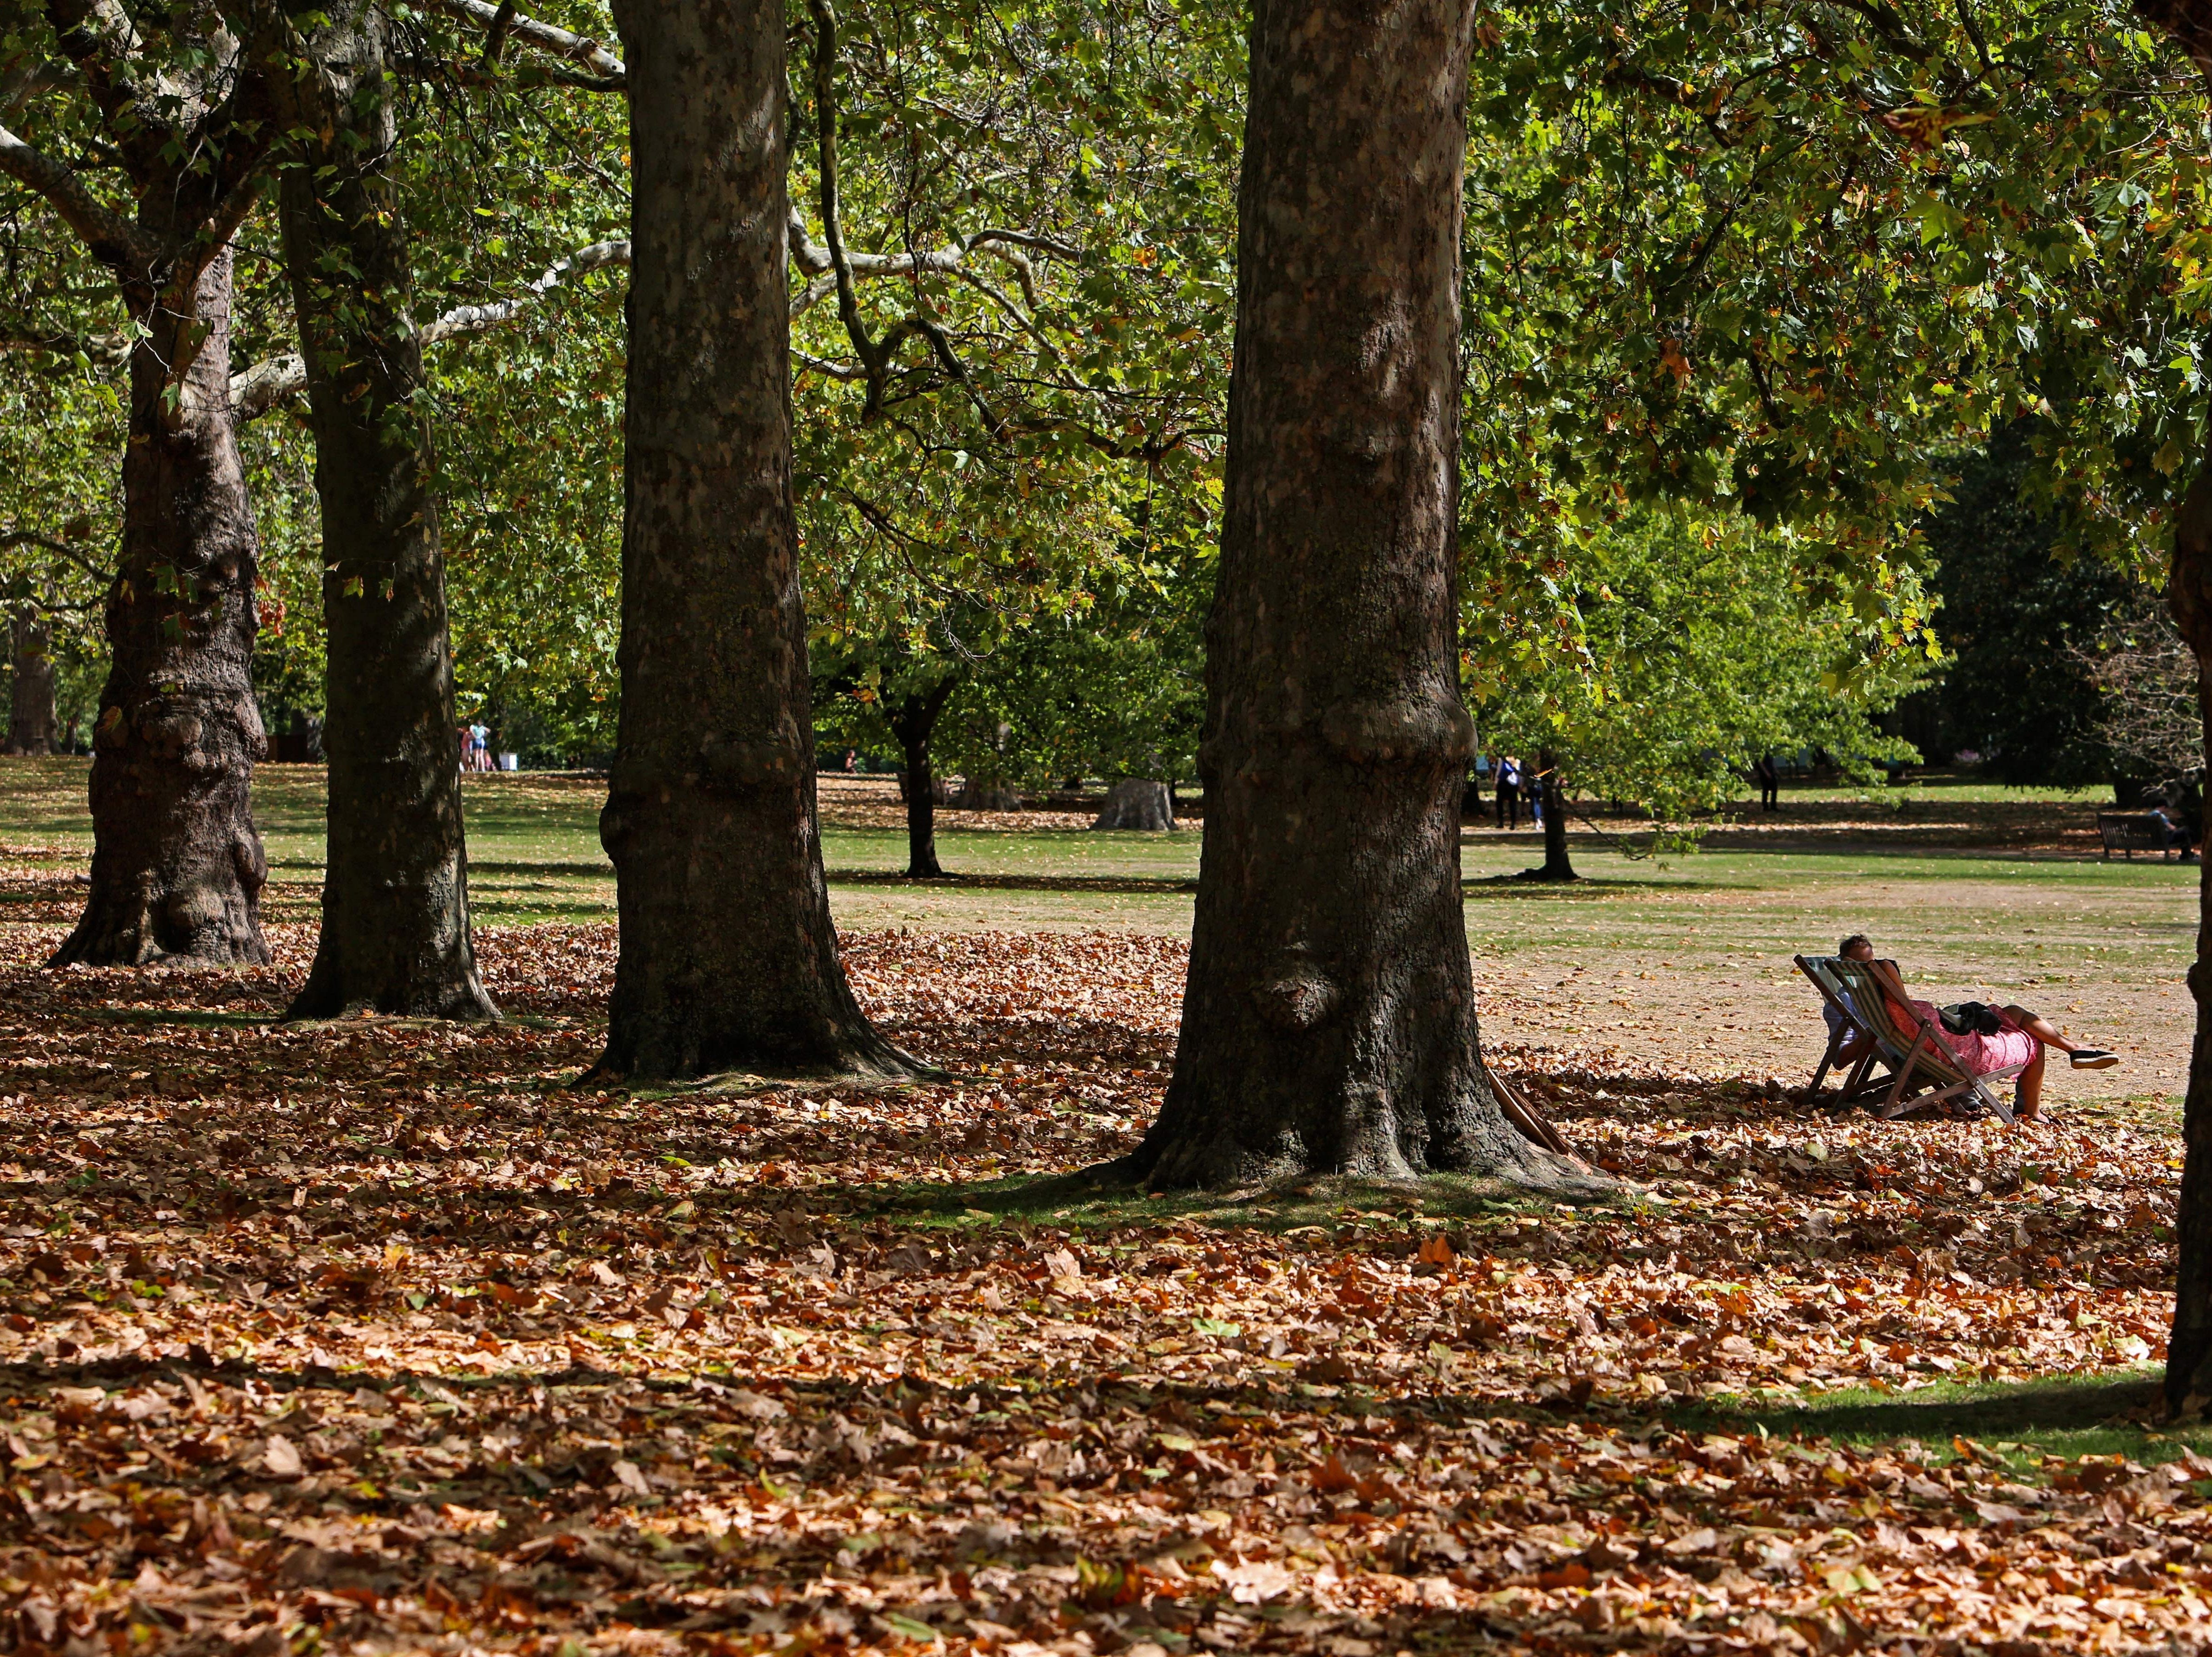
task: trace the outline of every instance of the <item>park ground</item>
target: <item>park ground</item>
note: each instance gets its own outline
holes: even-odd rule
[[[319,772],[266,767],[256,798],[272,862],[269,969],[41,972],[76,908],[89,845],[81,762],[0,762],[0,1644],[68,1652],[700,1651],[1297,1652],[2160,1652],[2203,1649],[2212,1592],[2212,1438],[2154,1418],[2171,1275],[2196,871],[2096,859],[2091,803],[1944,782],[1872,796],[1790,792],[1780,816],[1716,828],[1698,853],[1645,856],[1634,824],[1577,828],[1577,887],[1516,883],[1536,842],[1469,823],[1464,863],[1486,1047],[1621,1190],[1575,1210],[1464,1181],[1176,1196],[1103,1193],[1067,1176],[1128,1146],[1157,1108],[1171,1053],[1200,836],[1089,835],[1078,815],[944,816],[945,883],[905,883],[896,802],[879,780],[825,780],[823,847],[855,982],[872,1014],[949,1079],[896,1089],[759,1083],[628,1096],[575,1086],[602,1039],[614,899],[588,778],[470,778],[471,880],[498,1027],[276,1021],[311,956],[320,854]],[[1817,1007],[1788,958],[1864,929],[1937,998],[2021,999],[2124,1053],[2116,1071],[2055,1076],[2044,1124],[1882,1123],[1790,1103],[1819,1051]]]

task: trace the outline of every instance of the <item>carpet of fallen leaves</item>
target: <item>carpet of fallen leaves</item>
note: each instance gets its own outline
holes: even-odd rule
[[[1824,1117],[1723,1077],[1591,1071],[1556,1053],[1499,1053],[1588,1155],[1642,1194],[1582,1212],[1404,1193],[1267,1193],[1205,1211],[1009,1204],[1008,1175],[1065,1173],[1126,1148],[1157,1108],[1170,1052],[1184,952],[1171,940],[1119,936],[853,936],[848,957],[868,1008],[906,1046],[967,1078],[928,1085],[644,1097],[574,1089],[598,1047],[612,929],[547,926],[483,935],[501,1026],[271,1022],[307,963],[309,931],[275,928],[276,966],[256,973],[37,971],[50,931],[13,928],[0,974],[0,1649],[94,1653],[975,1651],[1000,1653],[1570,1651],[2028,1653],[2200,1650],[2212,1587],[2203,1460],[2021,1460],[1975,1442],[1864,1449],[1745,1424],[1724,1403],[2095,1372],[2161,1356],[2179,1144],[2145,1132]]]

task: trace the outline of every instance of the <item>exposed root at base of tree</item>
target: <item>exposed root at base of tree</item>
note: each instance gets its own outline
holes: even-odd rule
[[[886,1048],[900,1062],[886,1064],[856,1057],[846,1062],[808,1065],[749,1067],[674,1077],[632,1076],[610,1067],[602,1060],[576,1077],[569,1085],[575,1089],[597,1089],[656,1096],[758,1096],[810,1087],[854,1086],[877,1088],[945,1082],[961,1079],[892,1046]]]
[[[459,1023],[497,1023],[501,1014],[479,984],[457,987],[434,1005],[395,1007],[379,1004],[373,997],[351,1001],[319,992],[312,981],[287,1007],[281,1018],[287,1023],[325,1023],[343,1019],[380,1017]]]

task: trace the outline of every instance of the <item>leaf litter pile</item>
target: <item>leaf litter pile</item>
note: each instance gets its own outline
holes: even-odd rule
[[[482,937],[501,1026],[272,1022],[307,962],[311,932],[276,928],[276,967],[246,973],[37,971],[52,937],[21,928],[5,961],[0,1156],[0,1649],[90,1653],[1120,1652],[1680,1651],[1982,1653],[2197,1651],[2209,1637],[2208,1461],[2189,1450],[2152,1466],[1967,1440],[1855,1447],[1760,1423],[1825,1392],[2093,1374],[2162,1357],[2178,1144],[2113,1128],[1898,1123],[1803,1114],[1749,1085],[1537,1052],[1497,1053],[1593,1162],[1632,1182],[1617,1204],[1575,1211],[1468,1191],[1306,1188],[1192,1206],[1050,1192],[1030,1202],[1011,1176],[1065,1174],[1126,1149],[1159,1105],[1181,990],[1182,945],[1123,936],[854,936],[847,947],[865,1003],[900,1042],[961,1078],[924,1085],[627,1096],[574,1088],[599,1047],[613,929],[545,926]]]

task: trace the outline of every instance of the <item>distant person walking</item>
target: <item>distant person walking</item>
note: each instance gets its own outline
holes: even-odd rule
[[[1762,808],[1768,810],[1778,810],[1778,796],[1779,780],[1778,769],[1772,754],[1764,753],[1753,762],[1753,772],[1760,789]]]
[[[1497,769],[1496,799],[1497,827],[1501,829],[1507,828],[1509,814],[1511,820],[1510,826],[1516,830],[1518,827],[1521,774],[1518,761],[1512,756],[1500,756]]]

